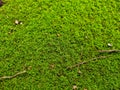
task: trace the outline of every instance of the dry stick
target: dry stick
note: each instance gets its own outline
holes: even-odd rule
[[[108,56],[102,56],[95,58],[92,59],[88,61],[81,62],[72,66],[66,68],[68,69],[75,68],[73,67],[79,66],[83,64],[85,64],[89,62],[94,61],[98,59],[102,59],[112,56],[110,55]],[[100,50],[96,52],[103,53],[115,53],[120,52],[120,50]]]
[[[6,76],[0,77],[0,80],[6,79],[10,79],[14,78],[19,75],[23,74],[27,72],[26,70],[19,72],[12,76]]]
[[[120,52],[120,50],[100,50],[97,52],[102,53],[111,53]]]
[[[88,61],[84,61],[74,65],[69,67],[67,67],[67,69],[71,69],[75,67],[79,66],[83,64],[85,64],[89,62],[94,61],[98,59],[103,59],[109,57],[111,55],[107,56],[102,56],[95,58],[92,59]]]

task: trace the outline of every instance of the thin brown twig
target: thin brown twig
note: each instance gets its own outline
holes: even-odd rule
[[[100,50],[97,52],[102,53],[109,53],[120,52],[120,50]]]
[[[10,79],[14,78],[19,75],[23,74],[27,72],[26,70],[19,72],[12,76],[6,76],[0,77],[0,80],[6,79]]]
[[[106,56],[100,56],[87,61],[84,61],[76,64],[72,66],[67,67],[67,69],[71,69],[75,67],[79,66],[83,64],[85,64],[89,62],[94,61],[100,59],[102,59],[112,56],[110,55]],[[96,52],[103,53],[115,53],[120,52],[120,50],[99,50]]]
[[[94,61],[99,59],[103,59],[109,57],[111,55],[107,56],[102,56],[94,58],[93,58],[90,60],[81,62],[76,64],[72,66],[67,67],[67,69],[71,69],[81,65],[84,64],[88,63],[89,62]]]

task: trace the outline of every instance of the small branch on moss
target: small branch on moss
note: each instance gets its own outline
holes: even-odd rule
[[[120,50],[100,50],[97,52],[102,53],[113,53],[120,52]]]
[[[108,56],[102,56],[94,58],[90,60],[81,62],[76,64],[72,66],[67,67],[67,69],[71,69],[81,65],[84,64],[89,63],[87,62],[95,61],[99,59],[104,59],[108,57],[110,57],[110,55]]]
[[[15,78],[17,76],[23,74],[27,72],[26,70],[19,72],[12,76],[6,76],[0,77],[0,80],[9,79]]]

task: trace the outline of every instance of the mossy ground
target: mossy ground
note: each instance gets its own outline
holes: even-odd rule
[[[19,76],[12,79],[4,80],[0,81],[0,89],[3,90],[72,90],[73,86],[77,86],[78,90],[85,90],[83,89],[92,90],[120,90],[120,53],[113,53],[104,54],[96,53],[97,50],[103,50],[120,49],[120,0],[59,0],[4,0],[5,4],[0,8],[0,76],[6,76],[13,75],[18,72],[26,69],[30,68],[27,73]],[[68,67],[80,62],[89,60],[96,57],[103,56],[111,55],[111,57],[104,59],[97,60],[96,62],[90,62],[68,70],[67,67]],[[14,20],[22,21],[22,24],[15,25]],[[112,48],[108,46],[108,43],[112,44]]]

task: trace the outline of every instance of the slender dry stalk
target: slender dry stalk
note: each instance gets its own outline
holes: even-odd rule
[[[100,50],[97,52],[102,53],[111,53],[120,52],[120,50]]]
[[[94,61],[100,59],[104,59],[108,57],[110,57],[110,55],[108,56],[102,56],[90,59],[91,60],[81,62],[71,66],[67,67],[67,69],[71,69],[81,65],[84,64],[85,64],[89,62]]]
[[[85,64],[89,62],[94,61],[100,59],[102,59],[112,56],[110,55],[106,56],[101,56],[91,59],[90,60],[81,62],[76,64],[72,66],[67,67],[67,69],[71,69],[75,67],[79,66],[83,64]],[[99,50],[96,52],[103,53],[116,53],[120,52],[120,50]]]
[[[17,76],[23,74],[27,72],[26,70],[19,72],[12,76],[6,76],[0,77],[0,80],[9,79],[15,78]]]

